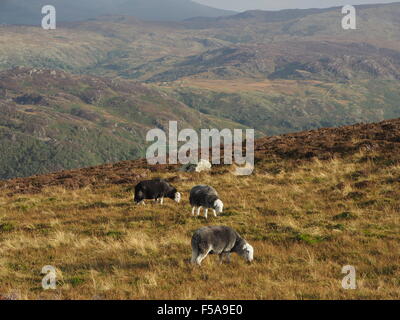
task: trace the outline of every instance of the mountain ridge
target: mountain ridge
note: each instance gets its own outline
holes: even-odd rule
[[[109,14],[124,14],[138,17],[144,20],[180,21],[191,17],[204,16],[218,16],[234,14],[234,11],[218,9],[207,6],[188,0],[119,0],[115,1],[107,0],[93,0],[69,1],[67,4],[61,0],[53,0],[51,5],[55,6],[57,14],[57,20],[60,22],[82,21],[95,18],[102,15]],[[0,4],[0,24],[9,24],[40,25],[42,17],[41,8],[49,3],[44,0],[3,0]]]

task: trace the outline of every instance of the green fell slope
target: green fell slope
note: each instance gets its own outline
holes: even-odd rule
[[[209,115],[204,115],[173,99],[164,94],[136,82],[124,80],[73,75],[56,70],[19,68],[0,72],[0,179],[25,176],[53,171],[82,167],[137,158],[144,155],[146,146],[144,142],[147,131],[154,128],[167,129],[168,120],[178,120],[180,128],[228,127],[233,128],[238,126],[228,120],[221,120]]]

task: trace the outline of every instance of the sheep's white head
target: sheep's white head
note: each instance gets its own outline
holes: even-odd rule
[[[254,258],[254,249],[250,244],[246,243],[243,247],[242,249],[243,251],[243,256],[248,262],[252,262]]]
[[[220,199],[219,199],[215,201],[213,207],[218,213],[222,213],[223,211],[224,204],[223,203]]]
[[[178,204],[181,200],[181,193],[177,192],[176,192],[174,198],[174,202],[175,200]]]

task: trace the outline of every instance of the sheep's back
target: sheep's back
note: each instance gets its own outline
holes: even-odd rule
[[[218,194],[216,190],[213,187],[204,185],[199,185],[192,188],[190,194],[189,200],[191,204],[191,205],[202,206],[200,205],[205,205],[204,200],[208,198],[209,197],[214,196],[218,198]]]
[[[140,182],[135,188],[135,191],[144,193],[146,196],[150,196],[154,194],[162,194],[166,192],[167,192],[170,187],[168,183],[164,180],[160,179],[157,179],[153,180],[148,180]]]
[[[236,231],[229,227],[223,226],[209,226],[198,229],[194,234],[192,238],[192,246],[197,246],[200,250],[204,251],[211,247],[212,247],[213,252],[218,254],[224,252],[229,252],[234,247],[238,237]]]

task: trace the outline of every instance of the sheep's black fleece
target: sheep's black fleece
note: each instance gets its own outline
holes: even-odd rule
[[[156,179],[150,180],[143,181],[136,185],[135,190],[135,195],[134,202],[138,203],[146,199],[159,199],[164,197],[174,199],[175,195],[177,192],[176,188],[169,185],[165,180],[161,179]]]

